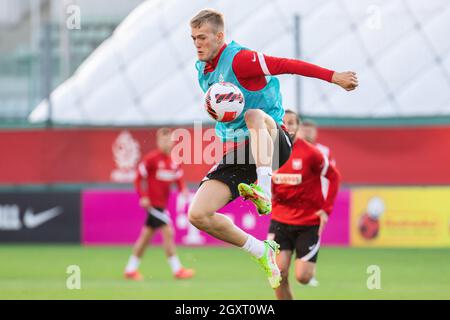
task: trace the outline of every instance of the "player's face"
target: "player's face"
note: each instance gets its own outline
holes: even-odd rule
[[[158,148],[162,151],[166,153],[169,153],[171,150],[173,146],[173,141],[170,133],[166,133],[168,134],[162,134],[158,136],[157,141]]]
[[[218,53],[223,42],[223,38],[224,34],[220,31],[216,33],[214,29],[209,23],[205,23],[197,28],[191,28],[191,36],[193,40],[194,44],[196,48],[198,60],[203,61],[211,61]]]
[[[317,128],[314,126],[302,126],[302,131],[304,135],[304,138],[309,142],[314,144],[316,142],[317,134]]]
[[[290,135],[294,136],[298,133],[299,127],[299,125],[298,120],[296,115],[291,113],[286,113],[284,116],[283,121],[287,128]]]

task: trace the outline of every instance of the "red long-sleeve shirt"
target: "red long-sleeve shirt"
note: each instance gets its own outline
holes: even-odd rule
[[[267,83],[265,76],[272,75],[293,74],[316,78],[331,82],[334,71],[309,63],[300,60],[268,56],[258,52],[249,50],[240,50],[235,56],[232,63],[233,70],[240,84],[245,88],[252,91],[256,91],[262,89]],[[226,47],[225,43],[219,53],[214,59],[206,64],[204,74],[214,71],[217,65],[222,52]]]
[[[136,189],[140,197],[149,197],[152,206],[164,209],[167,205],[171,184],[176,183],[180,191],[185,189],[185,185],[182,178],[183,172],[179,165],[172,161],[170,155],[164,153],[159,150],[155,150],[148,153],[138,165],[135,183]]]
[[[302,139],[297,139],[294,143],[291,156],[285,164],[273,174],[272,195],[272,200],[273,206],[271,215],[274,220],[284,223],[294,225],[320,225],[320,219],[315,213],[322,209],[329,215],[332,211],[339,187],[340,177],[340,173],[318,149],[311,144]],[[321,182],[321,177],[326,177],[329,181],[329,190],[325,199],[322,193]]]

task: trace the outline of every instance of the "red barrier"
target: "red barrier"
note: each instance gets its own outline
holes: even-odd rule
[[[155,137],[156,129],[62,129],[42,130],[38,129],[25,131],[7,130],[0,131],[0,183],[68,183],[111,182],[129,182],[137,161],[147,152],[155,147]],[[196,181],[209,170],[210,165],[191,165],[185,172],[186,181]]]
[[[19,183],[54,183],[125,182],[129,180],[137,160],[149,150],[155,147],[155,129],[60,129],[44,130],[40,129],[23,131],[13,130],[0,130],[0,184]],[[450,184],[450,127],[408,128],[321,128],[319,141],[332,149],[345,183],[364,184]],[[206,164],[184,165],[186,181],[194,183],[199,182],[212,165]],[[192,145],[192,154],[199,152]]]
[[[347,183],[364,184],[450,184],[450,127],[424,127],[416,128],[408,127],[406,128],[371,128],[321,129],[319,140],[324,144],[330,146],[337,160],[337,165],[343,176],[343,181]]]

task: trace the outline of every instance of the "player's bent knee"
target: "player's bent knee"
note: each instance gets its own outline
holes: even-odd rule
[[[189,210],[188,213],[188,218],[190,223],[194,225],[199,222],[202,219],[202,215],[195,211]]]
[[[145,237],[146,238],[151,236],[153,232],[153,229],[150,227],[146,226],[142,228],[141,233],[141,237]]]
[[[264,120],[264,113],[262,110],[256,109],[251,109],[247,110],[244,116],[244,119],[247,124],[256,122],[256,121],[260,120]]]
[[[288,283],[289,271],[288,269],[280,269],[280,273],[282,278],[281,282],[284,283]]]
[[[196,227],[200,229],[205,229],[208,223],[208,216],[200,212],[192,210],[189,210],[188,213],[188,218],[190,223]]]
[[[167,238],[172,238],[174,235],[174,231],[173,227],[172,227],[168,225],[164,230],[164,232]]]
[[[305,273],[298,274],[296,275],[296,279],[299,283],[304,284],[308,284],[312,278],[313,275],[314,274],[305,272]]]

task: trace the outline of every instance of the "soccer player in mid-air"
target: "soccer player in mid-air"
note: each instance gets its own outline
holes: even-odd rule
[[[288,281],[288,274],[292,255],[295,249],[296,254],[295,265],[295,275],[298,282],[308,285],[315,275],[317,258],[320,245],[320,237],[331,213],[339,187],[340,175],[334,165],[330,164],[328,158],[317,148],[305,140],[300,125],[300,120],[295,112],[287,110],[284,116],[284,122],[294,140],[291,156],[287,162],[273,174],[273,196],[272,200],[273,206],[268,238],[274,240],[279,243],[281,252],[277,257],[277,264],[281,271],[282,279],[280,287],[274,290],[278,299],[294,299]],[[329,189],[325,198],[322,193],[321,177],[326,177],[329,182]]]
[[[186,196],[188,192],[182,179],[183,171],[176,163],[172,161],[171,154],[173,143],[171,136],[171,130],[168,128],[161,128],[157,131],[156,138],[158,148],[148,153],[138,165],[135,183],[137,191],[140,197],[139,204],[147,211],[148,215],[145,225],[142,229],[141,233],[134,246],[133,253],[130,257],[124,273],[125,279],[136,280],[143,280],[143,276],[138,270],[141,259],[149,242],[157,230],[160,229],[163,239],[163,245],[173,276],[177,279],[186,279],[194,276],[194,270],[184,268],[176,254],[173,229],[170,217],[165,208],[168,200],[171,184],[176,183],[180,191]]]
[[[275,260],[280,247],[272,240],[260,241],[237,227],[224,215],[215,212],[240,195],[254,203],[259,213],[264,215],[271,213],[271,182],[272,170],[278,168],[286,162],[291,152],[291,140],[283,124],[284,110],[282,104],[279,81],[275,76],[281,74],[296,74],[320,79],[336,84],[349,91],[355,89],[358,84],[355,72],[346,72],[340,73],[298,60],[272,57],[243,47],[235,42],[225,44],[224,17],[220,12],[212,9],[203,9],[190,20],[191,35],[196,51],[198,60],[196,65],[200,87],[205,93],[213,83],[230,82],[241,90],[245,98],[244,110],[237,119],[231,122],[216,122],[216,134],[224,141],[236,142],[235,148],[224,155],[222,161],[211,169],[202,182],[189,208],[189,220],[195,226],[216,238],[241,248],[253,255],[265,271],[272,288],[278,287],[281,280],[280,272]]]

